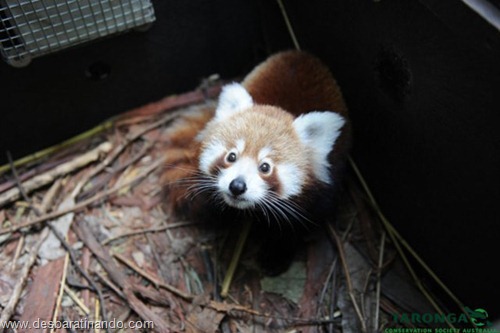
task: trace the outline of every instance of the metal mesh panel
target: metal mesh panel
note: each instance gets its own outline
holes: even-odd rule
[[[22,66],[28,64],[32,58],[84,42],[140,26],[148,25],[155,20],[154,11],[150,0],[0,0],[0,50],[3,58],[13,66]]]

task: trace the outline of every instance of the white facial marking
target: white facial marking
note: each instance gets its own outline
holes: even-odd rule
[[[272,151],[270,147],[265,147],[261,149],[258,154],[258,160],[261,161],[268,156],[271,152]]]
[[[238,139],[236,142],[236,147],[237,151],[241,154],[244,151],[245,147],[245,140],[241,139]]]
[[[229,167],[221,171],[218,180],[218,189],[227,204],[235,208],[244,209],[254,207],[256,203],[264,197],[268,188],[267,183],[262,180],[258,173],[257,165],[253,159],[246,157],[242,157]],[[232,181],[240,176],[244,179],[247,189],[245,192],[236,198],[232,195],[229,186]]]
[[[220,94],[215,116],[215,120],[222,120],[234,114],[242,111],[249,108],[254,104],[252,98],[246,90],[241,84],[236,83],[232,83],[223,87],[221,94]]]
[[[303,170],[292,164],[282,164],[277,166],[277,173],[280,183],[282,186],[282,193],[281,197],[285,199],[291,197],[291,196],[300,194],[302,190],[304,179],[304,174]]]
[[[328,161],[328,155],[333,148],[335,142],[341,132],[340,130],[345,123],[344,118],[337,113],[325,111],[327,112],[312,112],[299,116],[294,122],[294,127],[301,141],[305,145],[311,150],[312,154],[313,171],[315,175],[319,180],[329,184],[332,182],[329,171],[330,165]]]
[[[220,157],[226,150],[225,146],[219,141],[213,141],[204,149],[200,156],[200,160],[199,165],[201,171],[207,174],[211,173],[210,172],[210,166],[214,163],[216,159]]]

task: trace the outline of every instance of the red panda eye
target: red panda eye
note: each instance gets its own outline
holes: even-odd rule
[[[263,173],[269,173],[271,169],[271,166],[267,163],[266,162],[262,163],[259,167],[259,170]]]
[[[226,158],[226,161],[232,163],[236,161],[237,159],[237,155],[233,152],[232,152],[228,154]]]

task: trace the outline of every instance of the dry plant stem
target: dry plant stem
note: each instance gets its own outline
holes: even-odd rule
[[[101,154],[109,152],[111,148],[111,144],[108,142],[104,142],[92,150],[66,163],[60,165],[53,169],[32,178],[22,183],[22,187],[26,193],[26,194],[34,190],[51,183],[58,178],[74,171],[97,160]],[[0,207],[17,199],[23,194],[20,191],[20,186],[11,189],[1,194],[0,195]]]
[[[100,186],[93,185],[91,188],[83,192],[81,191],[85,185],[89,182],[91,178],[98,174],[92,171],[96,170],[94,168],[78,185],[75,191],[78,195],[77,199],[84,198],[96,193],[104,184],[101,183]],[[118,167],[108,174],[108,181],[113,175],[122,171],[129,167],[131,165],[135,163],[144,156],[147,151],[154,145],[153,142],[148,142],[142,147],[140,152],[138,153],[124,164]],[[108,183],[106,180],[106,184]]]
[[[112,290],[120,297],[125,300],[126,300],[126,297],[117,286],[110,281],[99,272],[96,271],[95,273],[101,281],[105,284]]]
[[[87,316],[90,314],[90,310],[88,308],[78,296],[66,285],[64,285],[64,291],[75,303]]]
[[[194,299],[194,296],[186,293],[180,290],[173,286],[163,282],[152,276],[143,270],[138,267],[126,258],[119,254],[113,254],[113,256],[143,277],[148,280],[156,286],[165,289],[174,294],[186,300],[190,301]]]
[[[175,223],[167,225],[160,227],[155,227],[151,228],[132,231],[123,233],[109,238],[103,241],[102,244],[105,245],[122,238],[133,236],[140,235],[147,233],[151,233],[163,231],[170,229],[182,227],[195,225],[199,223],[195,222],[178,222],[180,223]]]
[[[105,270],[113,281],[115,283],[121,287],[126,300],[129,307],[133,310],[144,320],[150,320],[155,322],[155,331],[161,332],[168,331],[168,324],[165,320],[150,309],[139,299],[135,296],[133,288],[128,278],[123,271],[121,271],[108,252],[97,240],[87,225],[81,222],[73,225],[73,229],[81,241],[82,240],[95,256],[101,265]]]
[[[337,281],[335,272],[332,272],[331,285],[330,292],[329,319],[333,319],[335,314],[336,296],[336,283]],[[329,324],[328,325],[328,331],[329,333],[333,333],[334,331],[334,327],[333,322]]]
[[[444,315],[444,313],[437,303],[436,303],[432,297],[423,285],[417,275],[410,263],[405,253],[401,247],[399,241],[393,233],[389,230],[389,235],[397,250],[414,281],[416,285],[433,307],[440,315]],[[448,320],[446,316],[443,316],[447,324],[450,328],[455,328],[453,324]]]
[[[6,322],[12,315],[19,300],[29,273],[33,265],[35,264],[38,253],[41,246],[49,234],[48,228],[44,228],[39,235],[39,238],[34,245],[28,252],[29,256],[23,267],[14,287],[13,292],[5,308],[4,309],[0,318],[0,322]],[[53,184],[44,197],[40,209],[41,212],[45,212],[48,206],[52,204],[55,197],[60,187],[61,183],[59,180]],[[10,165],[14,175],[17,175],[17,171],[11,160]],[[15,180],[19,186],[20,186],[18,177],[15,176]],[[4,330],[3,329],[0,329],[0,333]]]
[[[149,115],[167,111],[192,104],[201,102],[208,97],[209,98],[215,97],[220,91],[220,86],[219,86],[209,88],[206,94],[198,91],[194,91],[178,95],[169,96],[157,102],[151,103],[151,105],[144,106],[127,112],[121,116],[111,118],[103,123],[62,143],[45,149],[36,153],[24,157],[14,162],[14,166],[18,167],[25,164],[37,161],[50,155],[74,144],[93,137],[111,128],[116,125],[120,125],[120,119],[129,117],[139,110],[146,108],[150,111]],[[2,165],[0,168],[0,175],[9,170],[11,166],[7,165]]]
[[[379,327],[380,307],[381,282],[381,276],[383,264],[385,246],[386,234],[387,233],[383,232],[381,238],[379,256],[378,264],[377,269],[377,273],[376,296],[376,303],[377,305],[375,310],[374,327],[374,332],[378,332]]]
[[[51,207],[54,203],[56,197],[59,193],[62,186],[62,179],[58,179],[57,181],[52,184],[52,185],[46,193],[39,208],[40,213],[44,214],[48,211],[49,207]]]
[[[72,248],[67,242],[64,236],[60,234],[58,230],[53,226],[51,222],[46,223],[53,233],[67,252],[67,256],[65,260],[60,292],[58,299],[58,303],[54,311],[54,322],[57,318],[57,314],[62,298],[63,291],[66,280],[67,263],[69,258],[74,266],[80,274],[84,277],[97,293],[103,307],[101,308],[103,320],[107,318],[103,300],[104,300],[102,292],[88,274],[79,264]],[[33,206],[31,201],[19,180],[17,170],[10,159],[12,171],[19,189],[19,191],[22,195],[25,201],[29,203],[36,215],[41,215],[41,212]],[[48,202],[52,201],[53,197],[58,190],[58,185],[56,182],[49,191],[49,198],[44,198],[43,207],[45,209]]]
[[[337,257],[335,257],[335,258],[330,266],[329,270],[321,291],[318,301],[318,305],[320,304],[324,301],[328,287],[329,283],[332,278],[334,273],[335,267],[337,264]],[[320,314],[320,307],[318,306],[318,310],[317,315],[318,317]]]
[[[441,309],[432,298],[423,286],[411,266],[399,244],[402,244],[404,247],[412,256],[425,270],[457,305],[459,306],[463,313],[467,314],[462,303],[441,280],[433,271],[413,249],[397,231],[388,220],[382,212],[372,193],[358,168],[352,158],[349,158],[349,162],[364,190],[370,202],[386,229],[392,241],[393,241],[407,268],[410,272],[418,287],[428,300],[439,313],[443,313]]]
[[[64,289],[66,285],[66,279],[69,260],[69,254],[66,254],[64,261],[63,271],[61,277],[60,285],[59,294],[57,298],[56,304],[54,308],[52,320],[54,322],[56,322],[58,318],[58,313],[60,306],[61,308],[62,298],[64,293]],[[51,328],[50,333],[54,333],[55,332],[55,328]]]
[[[25,164],[39,160],[52,154],[63,149],[83,140],[94,136],[112,127],[113,121],[108,121],[98,126],[59,144],[45,149],[36,153],[29,155],[15,161],[13,166],[18,167]],[[12,168],[7,164],[0,167],[0,175]]]
[[[294,46],[297,50],[301,50],[299,43],[296,37],[292,26],[282,0],[277,0],[277,2],[279,6],[283,16],[286,25],[291,38],[294,44]]]
[[[350,297],[354,308],[357,315],[360,321],[362,332],[367,332],[367,329],[365,319],[362,314],[360,307],[356,299],[354,294],[354,290],[351,279],[344,251],[343,244],[340,238],[332,226],[328,223],[328,229],[334,240],[336,242],[340,260],[345,274],[348,291]]]
[[[32,220],[17,224],[7,228],[0,228],[0,235],[10,233],[21,229],[27,227],[42,223],[43,222],[57,218],[61,216],[69,213],[78,211],[84,208],[117,192],[123,188],[129,186],[148,175],[148,174],[156,169],[162,165],[165,159],[160,158],[145,169],[133,179],[127,181],[112,188],[76,204],[72,207],[62,210],[43,215]]]
[[[113,162],[125,149],[128,145],[136,140],[148,132],[177,117],[178,113],[167,114],[167,115],[159,120],[137,131],[126,137],[124,142],[123,142],[113,149],[109,154],[97,167],[93,169],[82,183],[82,187],[85,186],[88,181],[101,172]],[[138,155],[139,157],[153,145],[153,143],[146,143],[146,144]],[[136,161],[136,157],[132,160]]]
[[[95,312],[94,317],[97,323],[98,322],[100,321],[100,317],[99,312],[98,310],[100,306],[99,301],[99,299],[95,299]],[[95,333],[100,333],[100,328],[96,328],[95,331]]]
[[[10,268],[10,272],[14,272],[15,268],[16,268],[16,264],[24,245],[25,237],[25,236],[26,235],[22,234],[19,239],[16,248],[14,256],[11,262]]]
[[[29,255],[28,259],[25,263],[17,280],[12,293],[7,304],[3,310],[0,317],[0,323],[6,323],[11,317],[20,298],[25,283],[32,267],[35,264],[38,252],[42,244],[45,240],[48,235],[48,229],[44,229],[40,235],[39,238],[35,244],[29,251]],[[0,326],[0,333],[4,330],[2,326]]]
[[[90,276],[79,264],[72,247],[68,244],[66,240],[53,225],[49,221],[48,225],[51,230],[61,243],[65,249],[72,263],[75,268],[85,279],[97,294],[98,297],[102,306],[101,309],[103,321],[107,321],[107,317],[104,300],[104,297],[101,290]]]
[[[251,219],[245,219],[244,222],[243,229],[237,242],[235,251],[233,253],[230,264],[228,268],[222,284],[221,293],[220,292],[221,297],[226,298],[228,294],[231,283],[243,249],[245,245],[251,226]]]

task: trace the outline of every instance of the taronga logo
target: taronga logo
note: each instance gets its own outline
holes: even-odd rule
[[[488,319],[488,315],[487,311],[481,308],[476,308],[478,309],[473,310],[468,307],[464,307],[467,312],[470,318],[471,323],[475,326],[478,327],[489,327],[493,324],[491,322],[486,319]]]
[[[466,324],[468,323],[477,328],[487,328],[492,326],[492,324],[488,319],[488,314],[485,309],[479,308],[473,310],[469,307],[465,307],[466,313],[414,313],[393,313],[392,315],[394,323],[403,324],[411,324],[417,326],[423,324],[445,324],[449,323],[453,324],[457,323]]]

